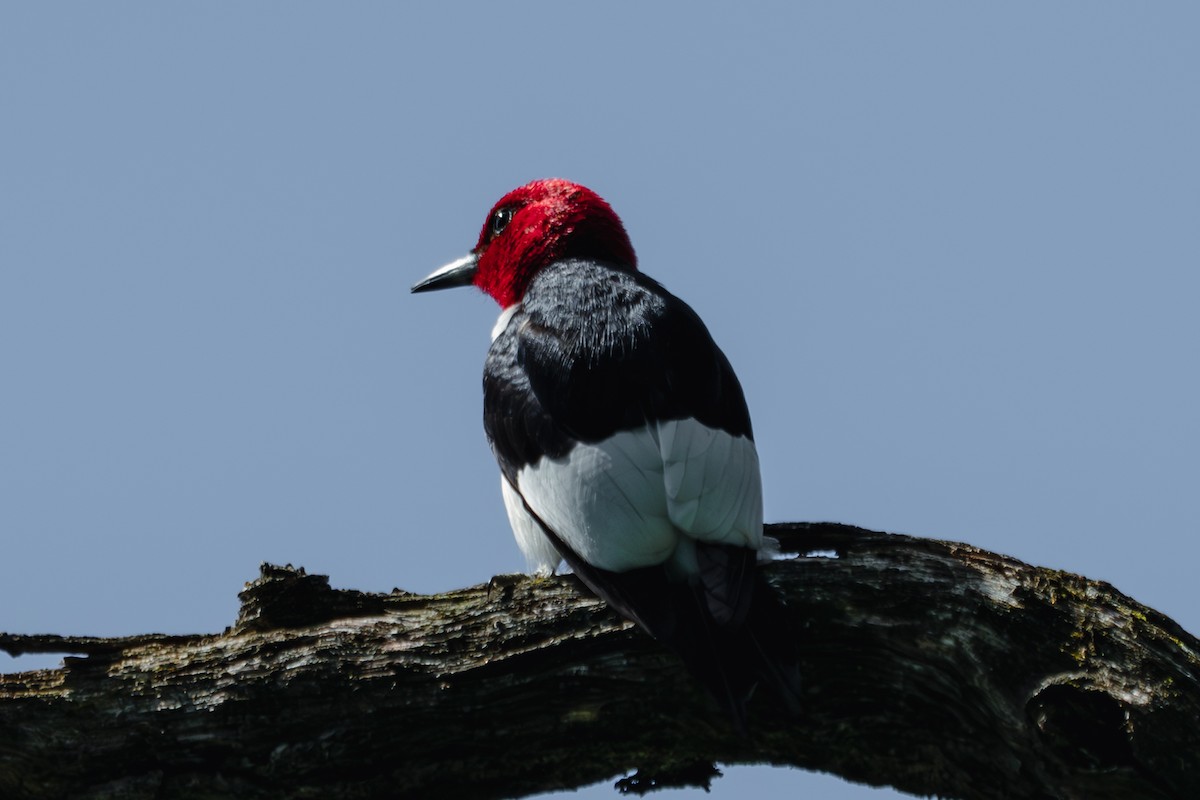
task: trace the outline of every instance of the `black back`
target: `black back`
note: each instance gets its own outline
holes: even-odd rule
[[[729,363],[695,312],[648,276],[609,265],[583,260],[562,260],[536,275],[505,331],[491,344],[484,371],[484,425],[503,472],[513,481],[517,470],[545,455],[564,456],[576,442],[600,442],[619,431],[638,428],[651,421],[693,418],[710,427],[753,438],[751,424],[742,389]]]

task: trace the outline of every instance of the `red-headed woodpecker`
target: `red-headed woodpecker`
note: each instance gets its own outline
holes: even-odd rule
[[[755,569],[763,540],[761,479],[749,414],[740,385],[730,365],[693,309],[637,270],[635,252],[619,218],[604,200],[587,188],[561,179],[534,181],[503,196],[489,212],[474,250],[415,284],[413,293],[474,283],[502,306],[484,368],[484,425],[502,474],[501,487],[511,526],[532,571],[550,575],[564,560],[583,582],[619,612],[674,649],[744,728],[744,704],[758,681],[766,681],[792,705],[796,697],[795,643],[781,606]]]

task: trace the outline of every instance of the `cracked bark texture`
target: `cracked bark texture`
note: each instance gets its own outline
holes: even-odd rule
[[[1104,584],[952,542],[885,534],[834,524],[769,525],[789,558],[766,568],[804,636],[805,711],[791,717],[765,692],[751,700],[749,738],[741,738],[674,657],[586,593],[573,578],[496,577],[491,583],[438,595],[374,594],[331,589],[325,577],[269,564],[244,592],[238,622],[221,634],[113,638],[0,634],[0,648],[12,654],[67,652],[63,668],[0,676],[0,798],[508,798],[579,786],[637,770],[617,786],[636,793],[664,785],[708,785],[716,763],[768,763],[832,772],[853,781],[961,799],[1200,798],[1200,643],[1172,621]]]

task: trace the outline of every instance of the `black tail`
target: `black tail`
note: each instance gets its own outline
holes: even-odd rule
[[[663,640],[679,653],[691,672],[700,680],[729,715],[740,733],[747,734],[746,705],[758,688],[763,685],[793,713],[800,713],[801,689],[797,636],[786,609],[761,576],[755,575],[744,620],[724,625],[717,624],[708,611],[705,597],[695,589],[691,592],[690,607],[677,605],[676,610],[681,622],[676,636]]]
[[[690,671],[697,677],[732,718],[737,731],[746,736],[746,705],[759,684],[766,684],[794,714],[800,712],[800,683],[798,638],[785,607],[757,570],[757,552],[748,548],[719,544],[695,543],[699,574],[684,580],[675,579],[662,564],[617,573],[590,565],[573,552],[526,503],[525,508],[554,544],[573,571],[597,596],[679,654]]]
[[[566,558],[578,577],[609,605],[675,651],[694,675],[729,714],[740,734],[747,734],[746,705],[759,685],[764,685],[794,713],[799,713],[801,693],[798,638],[785,606],[754,566],[755,551],[718,546],[744,563],[734,571],[743,585],[735,591],[714,592],[708,581],[672,582],[661,565],[618,573],[599,569],[574,556]]]

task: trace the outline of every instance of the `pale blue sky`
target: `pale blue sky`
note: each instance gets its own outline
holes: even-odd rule
[[[496,307],[470,290],[412,298],[409,284],[470,248],[492,201],[533,177],[564,176],[596,188],[624,218],[644,269],[698,309],[737,368],[752,407],[770,520],[830,520],[962,541],[1107,581],[1200,633],[1194,574],[1200,555],[1200,352],[1200,55],[1195,4],[1020,3],[536,4],[277,3],[180,5],[129,3],[4,3],[0,17],[0,631],[95,634],[218,631],[235,618],[237,592],[262,560],[300,564],[344,588],[437,591],[520,569],[480,421],[480,369]],[[802,773],[743,768],[715,785],[712,797],[900,797]],[[0,672],[45,663],[0,656]],[[612,797],[606,786],[570,797]]]

